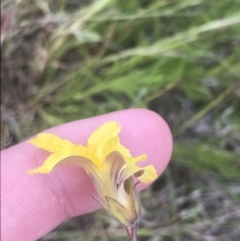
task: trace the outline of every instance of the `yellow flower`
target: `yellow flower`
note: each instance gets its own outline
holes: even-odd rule
[[[52,153],[45,161],[43,165],[34,170],[30,170],[29,173],[50,173],[56,166],[64,164],[74,164],[82,166],[88,174],[98,193],[99,197],[95,199],[107,210],[125,226],[129,235],[133,240],[136,236],[136,227],[140,212],[140,204],[136,190],[133,177],[137,177],[140,181],[145,183],[153,181],[157,176],[156,171],[153,165],[142,168],[136,165],[137,161],[142,161],[146,159],[147,155],[141,155],[137,157],[133,157],[128,149],[123,146],[118,135],[121,129],[119,124],[113,120],[104,124],[93,133],[89,138],[86,146],[78,145],[74,144],[67,140],[64,140],[55,135],[46,133],[39,134],[36,138],[30,140],[29,142],[37,147],[44,149]]]

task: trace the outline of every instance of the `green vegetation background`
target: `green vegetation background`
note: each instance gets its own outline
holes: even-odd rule
[[[175,145],[171,164],[165,174],[148,190],[142,192],[143,213],[139,231],[139,240],[200,240],[240,240],[240,234],[240,43],[240,0],[97,0],[93,1],[81,0],[32,0],[6,1],[1,2],[2,14],[1,41],[2,45],[2,122],[5,127],[5,138],[2,133],[2,145],[8,144],[8,131],[14,144],[46,128],[73,120],[94,116],[122,109],[138,107],[151,109],[163,116],[168,123],[173,133]],[[106,240],[127,240],[124,230],[102,212],[70,220],[41,240],[95,240],[99,238]]]

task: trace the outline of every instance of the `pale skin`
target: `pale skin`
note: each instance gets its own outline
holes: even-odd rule
[[[84,170],[80,167],[69,165],[61,166],[57,168],[50,174],[41,174],[29,175],[28,170],[35,168],[41,165],[49,154],[45,151],[37,148],[27,142],[23,142],[1,152],[1,241],[34,241],[49,232],[65,220],[69,218],[91,212],[100,208],[99,204],[92,198],[98,195]],[[134,157],[143,154],[148,154],[148,160],[139,164],[145,166],[153,164],[157,170],[159,176],[162,174],[170,159],[172,150],[172,138],[170,130],[164,120],[158,115],[148,110],[140,109],[129,109],[100,116],[77,121],[54,127],[43,132],[52,133],[69,140],[77,144],[85,145],[89,135],[101,125],[106,122],[113,120],[121,123],[122,128],[120,133],[121,143],[129,149]],[[151,184],[138,184],[138,190],[142,190]]]

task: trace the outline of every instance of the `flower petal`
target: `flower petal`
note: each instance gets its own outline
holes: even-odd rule
[[[127,163],[128,162],[135,162],[142,161],[146,160],[147,156],[147,155],[144,154],[137,157],[133,157],[130,152],[127,148],[120,144],[119,143],[118,150],[124,157]]]
[[[122,193],[118,183],[118,179],[119,173],[124,165],[125,161],[121,154],[119,152],[113,151],[106,158],[105,163],[104,161],[104,166],[102,178],[102,185],[104,190],[103,191],[105,194],[105,196],[115,197],[122,205],[126,204],[127,200],[125,191]]]
[[[56,152],[60,151],[65,147],[69,146],[70,147],[74,146],[74,144],[67,140],[64,140],[57,136],[53,134],[47,133],[42,133],[38,135],[37,136],[37,137],[30,140],[28,142],[42,149],[46,150],[50,152]]]
[[[124,166],[119,174],[118,179],[118,184],[121,185],[124,181],[130,177],[135,175],[135,173],[137,177],[142,176],[144,172],[143,171],[144,169],[140,167],[139,167],[134,163],[127,163],[129,164],[125,164],[125,166]]]
[[[34,173],[48,173],[52,171],[55,166],[59,164],[63,160],[69,157],[76,156],[80,158],[84,158],[93,164],[100,170],[103,168],[101,163],[97,158],[94,153],[90,152],[87,147],[82,146],[78,145],[66,145],[61,151],[51,154],[45,161],[43,165],[38,168],[31,171],[29,172]]]
[[[116,136],[117,136],[120,131],[120,126],[117,122],[113,121],[111,121],[104,124],[93,133],[88,139],[87,147],[92,151],[95,152],[99,159],[103,159],[103,149],[106,145],[107,142],[112,138]]]
[[[101,179],[101,183],[97,189],[100,194],[104,193],[104,196],[101,196],[103,200],[105,196],[109,196],[117,198],[119,195],[118,177],[119,173],[123,166],[124,166],[125,162],[123,158],[120,153],[116,152],[111,152],[107,157],[105,161],[104,162],[104,166],[102,172]],[[125,195],[123,199],[124,199],[122,204],[126,202],[125,197]]]
[[[156,179],[157,177],[157,173],[155,167],[152,165],[150,165],[146,167],[139,167],[134,163],[127,163],[129,164],[125,164],[125,165],[120,172],[118,182],[120,186],[122,182],[131,176],[137,177],[141,182],[146,183],[150,182]]]
[[[116,182],[116,178],[117,178],[119,173],[121,169],[125,163],[125,161],[121,154],[119,152],[115,151],[113,151],[107,156],[105,161],[104,164],[104,173],[105,175],[111,177],[114,182],[115,184]]]
[[[155,168],[153,165],[149,165],[149,166],[143,168],[144,170],[143,176],[142,174],[140,177],[137,178],[142,182],[145,183],[147,183],[154,181],[158,176]]]
[[[109,140],[105,145],[104,149],[103,150],[103,158],[107,158],[105,157],[110,153],[114,151],[118,151],[123,157],[125,161],[129,163],[134,162],[142,161],[146,160],[147,156],[147,155],[144,154],[137,157],[133,157],[128,149],[124,147],[124,146],[120,144],[120,140],[119,136],[115,136],[110,139]]]
[[[128,201],[129,200],[126,207],[130,210],[131,210],[131,212],[135,213],[136,216],[140,216],[140,203],[136,189],[136,185],[140,183],[141,182],[134,183],[133,177],[130,177],[124,181],[124,189],[128,197]]]

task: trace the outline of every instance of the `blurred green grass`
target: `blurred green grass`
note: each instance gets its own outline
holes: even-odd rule
[[[162,115],[168,122],[173,132],[175,144],[171,169],[180,168],[216,178],[227,191],[231,182],[239,183],[240,151],[240,92],[239,88],[240,78],[240,0],[189,0],[169,1],[165,0],[137,1],[118,0],[78,1],[74,0],[44,1],[20,0],[22,1],[3,1],[1,5],[3,14],[2,41],[3,50],[2,57],[3,62],[2,69],[2,118],[16,142],[47,128],[69,121],[98,115],[127,108],[140,107],[152,109]],[[238,193],[233,195],[235,200],[239,200]],[[172,240],[179,240],[177,233]],[[173,178],[175,185],[177,181]]]

